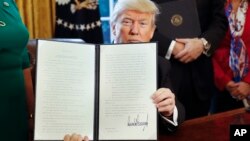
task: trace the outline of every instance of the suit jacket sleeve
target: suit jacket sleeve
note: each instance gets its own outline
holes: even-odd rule
[[[202,34],[198,37],[200,38],[202,37],[206,39],[211,45],[211,47],[208,54],[212,54],[217,47],[220,42],[223,38],[228,28],[228,23],[224,10],[224,4],[225,0],[201,0],[203,1],[196,0],[196,2],[199,18],[201,29]],[[158,31],[156,30],[154,35],[152,39],[152,41],[158,41],[158,51],[159,55],[163,57],[165,56],[167,52],[171,42],[173,39],[168,38],[163,35]],[[171,0],[152,0],[157,3],[157,4],[169,1]],[[158,19],[159,21],[160,23],[160,19]]]
[[[153,36],[152,41],[154,41],[158,42],[158,55],[164,57],[165,57],[166,54],[173,39],[168,38],[166,37],[158,31],[157,27],[156,30]],[[157,4],[164,3],[172,0],[151,0]],[[159,19],[158,19],[159,21],[161,20]]]
[[[158,57],[158,88],[162,88],[163,87],[172,89],[169,77],[170,65],[169,61],[167,59],[160,57]],[[159,125],[159,129],[160,133],[169,133],[174,131],[178,128],[177,127],[169,123],[160,116],[158,116]],[[177,122],[178,120],[178,125],[179,125],[184,121],[185,117],[185,110],[183,105],[179,102],[177,97],[175,97],[177,110],[178,110],[178,117]]]
[[[200,37],[202,37],[206,39],[211,45],[211,47],[209,51],[209,54],[212,54],[218,46],[220,42],[223,38],[225,35],[228,28],[228,21],[225,15],[224,6],[225,0],[204,0],[200,1],[196,1],[197,3],[197,7],[202,33]]]
[[[156,30],[152,39],[152,41],[154,41],[158,42],[158,55],[164,57],[166,56],[164,55],[166,55],[170,45],[172,41],[173,40],[166,37]]]

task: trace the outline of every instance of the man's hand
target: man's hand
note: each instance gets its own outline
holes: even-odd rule
[[[68,134],[64,136],[64,141],[89,141],[87,136],[84,137],[84,138],[79,134],[75,134],[75,133],[71,135]]]
[[[175,45],[173,49],[172,54],[175,56],[176,55],[185,48],[185,44],[181,43],[176,41]]]
[[[154,103],[158,109],[158,110],[163,116],[167,117],[172,116],[174,110],[175,104],[175,96],[171,91],[170,89],[166,88],[162,88],[158,89],[152,96],[152,99]]]
[[[184,63],[188,63],[197,59],[202,53],[204,49],[202,41],[200,39],[196,38],[190,39],[187,38],[183,39],[176,39],[176,41],[181,43],[185,44],[185,48],[177,54],[176,53],[175,58]]]

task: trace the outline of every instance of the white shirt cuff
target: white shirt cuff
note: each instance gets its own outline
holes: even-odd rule
[[[172,41],[170,45],[166,55],[165,54],[165,58],[169,60],[171,56],[172,52],[176,42],[177,41],[173,40]]]
[[[160,114],[164,120],[165,120],[175,126],[178,126],[177,117],[178,119],[178,111],[176,105],[174,108],[173,117],[173,121],[168,119],[167,118]]]

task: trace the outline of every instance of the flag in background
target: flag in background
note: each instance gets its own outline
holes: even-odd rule
[[[58,38],[80,38],[84,40],[85,42],[90,43],[103,43],[103,37],[101,23],[100,17],[98,0],[56,0],[56,16],[55,37]]]

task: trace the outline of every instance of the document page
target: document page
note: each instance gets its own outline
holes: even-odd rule
[[[100,50],[100,92],[99,96],[100,100],[99,108],[99,140],[157,140],[157,116],[156,109],[152,101],[151,96],[156,90],[157,83],[156,62],[156,43],[141,43],[139,44],[128,44],[106,45],[101,45]]]
[[[34,140],[63,140],[64,134],[81,133],[85,135],[88,135],[91,140],[93,139],[94,121],[94,106],[95,64],[95,45],[49,41],[39,40],[38,45],[37,71],[36,86],[36,98],[35,121],[35,129]]]

